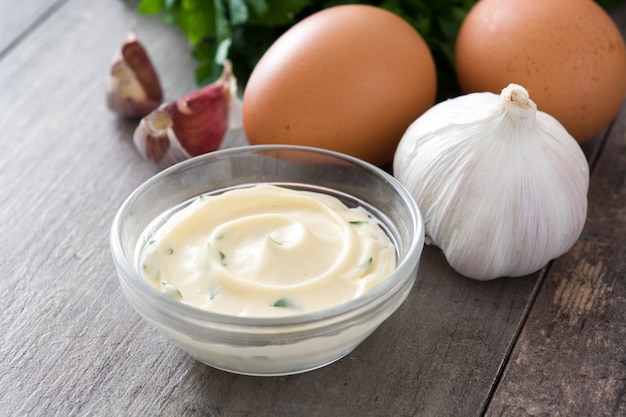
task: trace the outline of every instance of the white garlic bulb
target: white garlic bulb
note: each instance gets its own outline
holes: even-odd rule
[[[520,276],[530,274],[569,250],[580,236],[586,218],[589,167],[580,146],[555,118],[539,110],[521,85],[511,84],[499,95],[491,93],[472,93],[439,103],[418,118],[408,129],[398,145],[393,162],[394,175],[413,195],[424,216],[427,240],[441,248],[451,266],[462,275],[479,280],[486,280],[506,276]]]

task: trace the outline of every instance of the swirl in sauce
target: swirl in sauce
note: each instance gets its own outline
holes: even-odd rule
[[[322,193],[295,190],[271,185],[258,185],[248,188],[232,190],[219,195],[201,196],[184,208],[174,214],[160,227],[141,251],[140,262],[143,277],[155,288],[187,304],[217,313],[241,316],[266,317],[300,314],[332,307],[353,299],[370,290],[387,278],[395,268],[396,258],[395,248],[377,220],[362,207],[349,208],[336,198]]]

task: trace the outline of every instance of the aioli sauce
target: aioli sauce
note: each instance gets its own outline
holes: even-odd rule
[[[389,277],[395,267],[396,255],[394,246],[376,219],[362,207],[349,208],[336,198],[322,193],[296,190],[265,184],[242,189],[231,190],[219,195],[200,196],[187,206],[174,214],[160,227],[141,251],[139,261],[144,279],[157,289],[187,304],[217,313],[240,316],[267,317],[301,314],[335,306],[357,297],[370,290]]]

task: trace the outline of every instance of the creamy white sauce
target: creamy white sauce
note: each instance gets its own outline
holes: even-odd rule
[[[181,333],[172,328],[162,328],[162,331],[178,343],[181,348],[188,352],[196,359],[206,364],[217,368],[244,374],[255,375],[281,375],[298,373],[311,370],[331,363],[349,353],[378,327],[385,317],[377,316],[361,324],[352,326],[337,334],[315,337],[288,344],[271,344],[263,346],[245,346],[202,342]]]
[[[377,220],[362,207],[349,208],[336,198],[322,193],[295,190],[271,185],[257,185],[252,187],[228,191],[223,194],[197,197],[192,203],[172,215],[153,235],[140,253],[140,266],[143,276],[152,286],[180,301],[199,308],[228,315],[266,317],[300,314],[335,306],[357,297],[375,287],[387,278],[395,268],[396,258],[395,248]]]

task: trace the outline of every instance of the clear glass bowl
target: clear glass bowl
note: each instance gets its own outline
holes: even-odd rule
[[[330,364],[352,351],[402,304],[414,284],[424,243],[424,228],[421,215],[412,197],[397,180],[379,168],[349,156],[314,148],[280,145],[241,147],[218,151],[184,161],[159,173],[137,188],[121,206],[113,221],[110,238],[112,255],[124,295],[133,308],[144,318],[196,359],[215,368],[246,375],[283,375],[304,372]],[[139,248],[156,228],[155,220],[200,194],[216,193],[260,183],[265,183],[332,194],[349,206],[362,205],[380,220],[396,247],[397,267],[390,277],[381,284],[358,298],[329,309],[280,318],[255,318],[223,315],[199,309],[174,300],[153,288],[140,275],[137,261]]]

